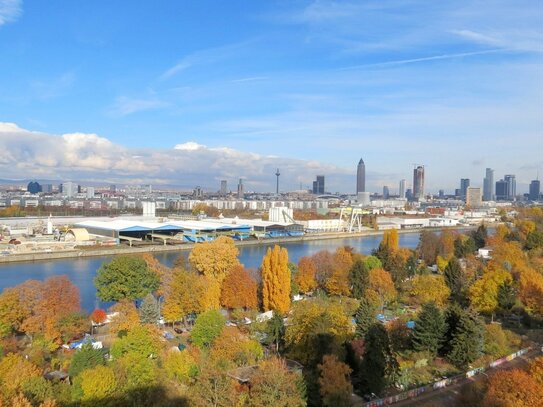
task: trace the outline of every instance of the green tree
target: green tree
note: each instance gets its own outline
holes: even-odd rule
[[[86,344],[81,347],[81,349],[75,352],[72,358],[69,370],[69,374],[71,377],[75,377],[84,370],[88,369],[93,368],[99,365],[105,365],[104,351],[101,349],[94,349],[91,344]]]
[[[370,393],[380,394],[385,387],[388,380],[393,379],[397,373],[398,369],[398,363],[392,351],[387,331],[379,322],[371,326],[365,337],[365,346],[363,357],[360,366],[360,389],[363,394]]]
[[[363,260],[359,259],[354,262],[349,273],[349,281],[350,283],[352,296],[355,298],[360,299],[364,296],[365,292],[369,287],[369,271],[366,265]]]
[[[424,304],[416,320],[411,339],[413,347],[416,351],[427,351],[434,355],[435,355],[440,348],[443,342],[446,329],[446,325],[444,317],[441,311],[432,301]]]
[[[267,322],[266,331],[268,336],[268,340],[275,345],[277,352],[284,347],[285,326],[282,316],[276,313],[274,313],[273,317]]]
[[[417,260],[415,256],[411,255],[408,259],[404,267],[405,267],[405,275],[409,278],[414,277],[416,273],[417,275],[418,265]]]
[[[381,262],[378,257],[371,255],[363,258],[363,261],[369,271],[376,269],[382,268],[383,266]]]
[[[360,338],[364,338],[370,327],[376,322],[376,318],[377,310],[374,304],[366,298],[361,298],[359,307],[357,310],[355,315],[356,323],[356,336]]]
[[[485,246],[486,242],[487,235],[488,235],[486,226],[484,224],[479,226],[475,232],[473,232],[472,237],[475,243],[476,249],[477,249],[481,248]]]
[[[451,299],[456,302],[460,303],[464,303],[466,299],[464,291],[465,291],[465,281],[464,274],[461,267],[460,263],[456,257],[452,257],[449,261],[444,271],[444,275],[445,281],[451,292]]]
[[[218,310],[210,310],[199,315],[196,320],[194,327],[191,333],[191,339],[194,344],[200,348],[204,348],[209,346],[215,338],[219,336],[225,325],[226,320]]]
[[[508,311],[512,309],[516,302],[517,294],[515,289],[513,285],[509,280],[505,280],[498,288],[498,293],[497,297],[498,305],[501,309]]]
[[[525,249],[530,250],[535,249],[543,247],[543,232],[535,230],[528,233],[525,244]]]
[[[459,368],[465,369],[471,363],[477,359],[482,355],[484,347],[484,324],[475,312],[471,311],[467,311],[462,313],[454,331],[450,345],[450,351],[447,357],[453,364]]]
[[[146,358],[157,355],[159,350],[158,339],[155,332],[151,328],[143,326],[137,326],[128,331],[126,335],[114,341],[111,347],[111,355],[117,359],[125,355],[129,355],[137,357]]]
[[[45,402],[47,400],[53,398],[53,387],[51,383],[42,377],[33,377],[22,383],[21,389],[24,396],[34,405],[38,405]]]
[[[140,307],[139,313],[141,322],[145,324],[156,324],[160,316],[159,312],[158,303],[153,294],[149,293],[145,297]]]
[[[97,296],[103,301],[118,301],[124,299],[128,299],[133,300],[144,297],[148,294],[156,290],[159,286],[159,279],[158,275],[149,269],[147,264],[141,257],[125,256],[116,257],[110,262],[102,265],[98,271],[94,281],[97,291]]]

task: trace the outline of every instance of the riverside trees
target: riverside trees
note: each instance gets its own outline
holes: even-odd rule
[[[15,399],[38,400],[34,394],[51,395],[64,404],[81,403],[124,405],[210,405],[277,405],[310,406],[349,405],[351,390],[362,395],[372,392],[380,395],[388,385],[417,386],[432,380],[432,375],[461,371],[469,365],[478,366],[517,349],[520,339],[497,324],[488,323],[491,317],[520,311],[531,324],[537,324],[540,313],[542,261],[537,248],[520,241],[509,241],[510,230],[485,238],[485,244],[493,244],[497,249],[495,258],[485,262],[474,257],[461,243],[475,238],[457,234],[427,235],[417,252],[398,247],[396,234],[388,233],[375,256],[365,256],[347,247],[302,258],[296,267],[289,264],[287,250],[276,246],[267,252],[259,271],[245,269],[239,262],[235,246],[227,239],[197,246],[187,262],[179,261],[171,268],[160,265],[153,257],[131,259],[130,264],[144,276],[139,283],[133,270],[122,271],[126,265],[104,265],[97,283],[106,297],[119,299],[112,310],[117,313],[108,326],[112,335],[111,360],[105,359],[100,351],[85,348],[74,353],[55,353],[43,348],[45,331],[34,334],[28,360],[4,356],[0,366],[20,366],[22,381],[0,372],[0,380],[13,382],[8,394],[2,394],[4,405]],[[40,314],[40,304],[46,300],[55,305],[64,292],[69,304],[56,305],[52,326],[61,333],[53,338],[54,347],[61,343],[73,316],[80,309],[68,284],[31,282],[0,293],[0,332],[10,339],[3,342],[4,353],[18,350],[12,343],[13,333],[24,332],[28,319]],[[163,296],[160,312],[168,322],[178,322],[195,313],[196,323],[191,331],[167,342],[154,323],[158,318],[155,297]],[[38,384],[40,374],[53,368],[71,372],[73,384]],[[273,310],[275,315],[267,322],[256,321],[255,312]],[[517,236],[526,239],[540,229],[525,224]],[[225,326],[229,314],[232,321],[245,320],[238,315],[250,317],[253,323]],[[437,272],[431,272],[421,259],[441,262]],[[293,301],[291,287],[296,286],[305,295],[302,301]],[[303,373],[298,372],[285,357],[303,364]],[[146,297],[145,303],[137,309],[133,300]],[[92,317],[98,322],[105,320],[101,314]],[[250,386],[237,382],[241,376]],[[45,285],[51,293],[43,295]]]

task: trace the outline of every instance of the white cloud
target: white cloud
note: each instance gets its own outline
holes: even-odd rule
[[[112,115],[125,116],[138,112],[149,110],[154,110],[164,108],[168,106],[168,103],[155,98],[143,99],[130,98],[128,97],[122,96],[117,98],[115,103],[111,111]]]
[[[0,26],[1,26],[7,23],[16,21],[20,17],[22,13],[22,0],[0,0]]]
[[[25,178],[70,179],[79,181],[164,184],[191,187],[198,185],[212,189],[217,189],[219,180],[226,179],[233,183],[240,178],[244,178],[248,188],[263,191],[271,191],[275,181],[274,171],[278,166],[282,170],[281,183],[285,189],[296,189],[300,182],[308,186],[317,174],[325,174],[348,186],[354,178],[354,171],[314,161],[309,161],[279,157],[272,157],[225,147],[209,147],[193,142],[180,143],[170,150],[148,149],[134,149],[114,143],[107,139],[94,134],[76,133],[65,134],[60,136],[26,130],[13,123],[0,123],[0,172],[4,178],[18,179]]]

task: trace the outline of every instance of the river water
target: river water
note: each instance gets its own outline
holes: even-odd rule
[[[0,290],[17,285],[29,279],[43,280],[48,277],[58,275],[67,275],[72,282],[80,289],[81,301],[83,309],[89,312],[98,307],[105,307],[109,305],[100,302],[96,297],[96,291],[92,281],[96,272],[103,263],[111,260],[110,256],[98,257],[77,258],[69,259],[59,259],[29,263],[0,264]],[[373,249],[377,248],[381,240],[381,236],[365,236],[361,237],[286,243],[280,246],[287,248],[289,253],[289,261],[297,263],[301,257],[312,255],[322,250],[333,251],[342,246],[352,246],[357,253],[370,254]],[[267,250],[272,245],[239,246],[239,260],[246,268],[258,268]],[[188,256],[188,251],[181,252],[169,252],[155,253],[156,259],[170,267],[179,255]],[[399,234],[399,246],[409,248],[415,248],[419,240],[419,233]]]

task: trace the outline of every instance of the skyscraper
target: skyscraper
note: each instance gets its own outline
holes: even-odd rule
[[[515,175],[509,174],[504,176],[504,180],[506,181],[507,185],[507,199],[510,200],[515,200],[516,198],[516,179]]]
[[[486,175],[484,179],[483,186],[483,200],[486,201],[491,201],[495,199],[494,180],[494,170],[490,168],[486,168]]]
[[[471,207],[472,208],[476,208],[481,206],[482,200],[482,195],[481,188],[469,187],[468,187],[466,191],[466,205]]]
[[[460,186],[460,194],[461,198],[465,200],[467,195],[467,189],[469,188],[470,184],[470,179],[461,179]]]
[[[321,195],[325,193],[325,179],[324,175],[317,175],[316,177],[316,181],[313,181],[313,194]]]
[[[227,195],[227,180],[221,180],[220,193],[220,194],[224,196]]]
[[[357,169],[357,185],[356,190],[357,194],[361,192],[365,192],[366,191],[365,184],[365,165],[363,159],[361,158],[358,164]]]
[[[495,185],[495,199],[498,200],[507,200],[508,196],[507,192],[508,188],[507,182],[502,179],[502,180],[497,181]]]
[[[237,194],[239,199],[243,199],[244,197],[244,188],[243,181],[240,177],[239,182],[237,188]]]
[[[424,166],[420,165],[414,169],[413,182],[413,198],[416,199],[420,199],[424,197]]]
[[[387,186],[383,186],[383,199],[389,199],[390,194],[389,187]]]
[[[532,180],[529,187],[529,199],[535,201],[539,200],[540,192],[540,182],[537,178],[536,180]]]
[[[399,197],[401,198],[405,198],[406,196],[406,181],[407,180],[403,179],[400,181],[399,188]]]

